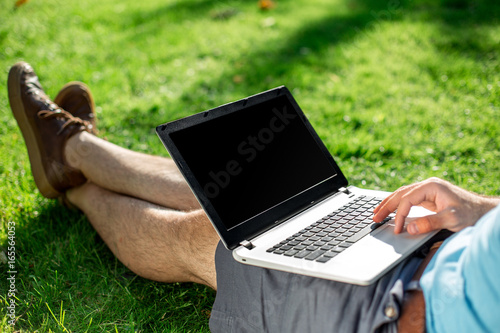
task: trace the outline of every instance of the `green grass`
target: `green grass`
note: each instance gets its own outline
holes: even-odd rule
[[[215,293],[204,287],[191,284],[160,284],[137,277],[115,259],[82,215],[66,210],[56,202],[42,198],[34,184],[23,139],[9,108],[6,84],[8,70],[16,61],[25,60],[33,65],[49,95],[54,96],[64,83],[74,80],[86,81],[94,93],[98,109],[100,136],[125,147],[152,154],[167,154],[153,131],[156,125],[284,84],[289,87],[352,184],[375,189],[396,189],[401,185],[437,175],[470,190],[490,195],[500,195],[500,5],[496,1],[430,0],[379,1],[355,0],[277,0],[277,5],[272,11],[259,11],[256,1],[157,0],[143,1],[122,0],[98,1],[31,0],[16,10],[12,10],[14,1],[0,0],[0,226],[0,246],[7,250],[7,222],[16,222],[17,316],[16,330],[24,332],[116,332],[207,331],[209,314]],[[6,314],[7,268],[2,261],[0,271],[0,331],[9,331]]]

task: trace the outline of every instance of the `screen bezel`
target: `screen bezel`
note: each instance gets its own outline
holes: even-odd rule
[[[287,88],[282,86],[277,88],[230,103],[184,118],[157,126],[156,131],[161,140],[180,170],[200,204],[203,208],[214,225],[224,244],[229,249],[235,249],[243,240],[248,240],[295,215],[327,197],[337,192],[340,187],[346,187],[348,183],[340,169]],[[281,95],[286,97],[320,149],[336,172],[335,176],[312,187],[293,197],[250,219],[231,228],[227,229],[224,223],[206,195],[201,185],[194,176],[179,150],[171,138],[171,134],[216,118],[225,116],[246,108],[271,100]]]

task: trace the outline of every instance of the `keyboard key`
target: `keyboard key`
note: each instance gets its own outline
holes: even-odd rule
[[[312,253],[312,251],[304,250],[303,250],[293,256],[296,258],[304,258],[310,254]]]
[[[384,224],[385,224],[385,222],[375,223],[375,222],[370,225],[370,226],[372,229],[373,230],[377,229],[378,228]]]
[[[365,227],[360,231],[354,235],[350,237],[349,237],[348,241],[351,242],[355,242],[357,241],[368,234],[372,231],[372,229],[371,225],[369,225]]]
[[[323,256],[323,257],[327,257],[332,258],[339,254],[339,252],[335,252],[330,251],[326,252]]]
[[[285,252],[284,255],[287,256],[293,256],[299,252],[300,251],[292,249],[290,250]]]
[[[342,247],[338,245],[339,246],[334,247],[331,251],[331,252],[335,252],[339,253],[345,250],[347,248],[343,247]]]
[[[300,259],[315,260],[319,262],[325,262],[377,228],[391,219],[389,217],[380,223],[373,223],[373,210],[382,200],[367,196],[359,196],[349,203],[320,219],[314,223],[268,249],[266,251],[270,253],[282,254]]]
[[[327,257],[323,256],[316,260],[316,262],[325,263],[329,261],[330,259],[331,261],[331,257]]]
[[[327,251],[321,250],[316,250],[305,257],[306,260],[314,260],[316,259],[325,253]]]

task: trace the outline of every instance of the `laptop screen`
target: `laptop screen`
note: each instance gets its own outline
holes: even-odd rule
[[[337,171],[314,139],[300,115],[286,96],[282,95],[215,118],[171,133],[170,137],[209,201],[219,216],[226,229],[229,230],[259,215],[317,185],[335,176]]]

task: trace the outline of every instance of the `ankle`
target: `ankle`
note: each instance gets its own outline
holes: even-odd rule
[[[87,156],[91,153],[90,143],[86,137],[91,135],[86,132],[79,132],[67,139],[64,149],[64,157],[67,165],[73,168],[81,171],[83,166],[82,164]]]

